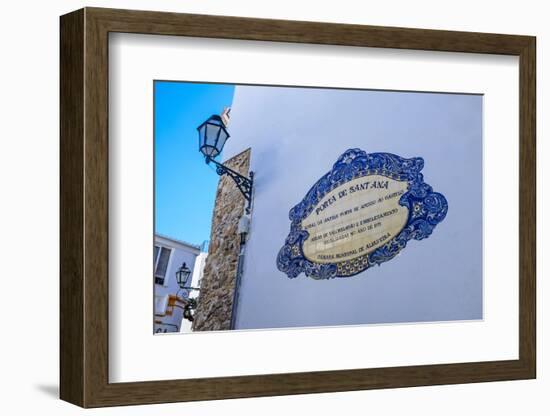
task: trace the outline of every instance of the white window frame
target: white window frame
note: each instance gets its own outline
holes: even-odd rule
[[[158,285],[166,287],[168,286],[169,273],[168,273],[171,267],[172,259],[172,255],[175,248],[168,246],[155,242],[154,247],[159,247],[158,256],[154,260],[153,276],[154,280],[158,277],[163,277],[163,283]],[[169,255],[165,273],[164,276],[157,276],[156,272],[157,270],[158,263],[161,257],[162,249],[165,249],[169,250]]]

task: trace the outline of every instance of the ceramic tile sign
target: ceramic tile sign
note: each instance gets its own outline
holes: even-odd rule
[[[411,239],[421,240],[430,236],[437,224],[445,218],[448,208],[447,201],[443,195],[433,191],[431,186],[424,182],[421,172],[425,162],[420,156],[408,159],[389,153],[367,153],[360,149],[349,149],[338,158],[331,171],[324,175],[309,191],[300,203],[290,210],[289,217],[291,221],[290,232],[277,257],[277,268],[292,279],[302,273],[314,279],[324,279],[353,276],[364,271],[370,267],[390,260],[400,253]]]

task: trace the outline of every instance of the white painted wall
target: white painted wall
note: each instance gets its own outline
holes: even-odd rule
[[[227,142],[224,153],[227,158],[251,146],[251,168],[254,172],[254,201],[249,239],[247,244],[244,270],[240,289],[236,328],[241,329],[333,325],[482,319],[482,95],[337,90],[333,89],[237,86],[232,107],[231,137]],[[309,190],[333,165],[341,154],[350,148],[360,148],[367,152],[390,152],[407,158],[424,157],[424,180],[447,198],[449,209],[447,216],[434,230],[430,237],[421,241],[411,240],[398,257],[352,277],[317,281],[302,274],[292,280],[276,268],[276,257],[290,229],[289,210],[300,202]]]
[[[202,278],[204,273],[204,269],[205,263],[208,253],[201,251],[195,259],[194,267],[192,273],[192,279],[189,286],[196,288],[200,288]],[[182,320],[180,327],[180,332],[187,333],[192,331],[192,322],[187,320]],[[193,290],[189,292],[189,298],[198,298],[199,291]]]
[[[161,246],[171,248],[171,252],[163,285],[155,284],[155,302],[162,303],[161,299],[165,299],[169,295],[176,295],[179,288],[175,274],[184,261],[192,273],[201,273],[201,269],[196,267],[196,258],[201,254],[199,248],[187,243],[163,236],[155,235],[155,244]],[[182,326],[189,327],[187,319],[182,322],[183,312],[180,308],[174,308],[173,315],[169,316],[155,316],[155,321],[160,320],[163,324],[154,323],[154,332],[156,333],[160,329],[163,334],[165,330],[168,332],[180,332]],[[193,275],[188,279],[191,282]],[[173,325],[178,325],[176,329]],[[179,296],[182,297],[181,291]],[[158,313],[163,311],[155,311]]]
[[[235,0],[228,2],[213,0],[166,0],[162,2],[149,0],[89,1],[58,0],[43,2],[23,1],[4,3],[0,27],[6,59],[0,70],[4,84],[1,105],[3,111],[4,151],[0,152],[0,168],[3,190],[10,202],[0,206],[3,235],[3,276],[21,276],[21,264],[29,264],[29,251],[19,249],[28,246],[30,231],[33,245],[41,249],[32,251],[32,264],[40,266],[41,278],[33,279],[31,289],[25,292],[25,298],[32,307],[22,307],[23,296],[5,296],[0,305],[3,326],[8,330],[0,347],[0,364],[4,372],[0,384],[5,392],[0,408],[4,414],[27,414],[83,415],[82,409],[58,400],[58,354],[59,290],[58,281],[59,237],[58,120],[59,55],[58,16],[86,5],[168,11],[303,20],[524,34],[538,36],[538,174],[538,213],[544,213],[550,210],[547,187],[550,182],[550,169],[544,167],[550,160],[547,129],[547,104],[550,99],[550,29],[546,2],[537,0],[512,1],[492,0],[465,0],[444,2],[433,0],[378,2],[363,2],[352,0],[301,2],[293,0]],[[87,410],[87,415],[157,415],[161,412],[195,415],[276,415],[306,412],[321,416],[345,413],[351,415],[377,414],[438,416],[491,415],[520,415],[545,416],[548,412],[548,392],[550,388],[550,361],[547,357],[550,311],[546,304],[550,299],[549,286],[544,278],[548,273],[548,257],[542,249],[549,247],[550,223],[542,214],[538,222],[538,327],[539,360],[538,380],[472,384],[389,390],[381,390],[183,403]],[[19,311],[18,321],[30,324],[19,331],[9,330],[14,311]],[[25,16],[25,29],[21,30],[21,16]]]

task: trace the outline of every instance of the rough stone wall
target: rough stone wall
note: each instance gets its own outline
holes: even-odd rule
[[[213,215],[209,249],[205,263],[204,272],[201,282],[201,288],[194,317],[193,331],[229,330],[230,326],[234,291],[237,272],[240,238],[237,232],[239,221],[244,212],[245,200],[232,179],[226,175],[222,175],[218,184]],[[248,149],[228,160],[223,164],[245,176],[249,175],[250,149]]]

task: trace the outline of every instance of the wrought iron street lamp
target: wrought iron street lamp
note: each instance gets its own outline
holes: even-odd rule
[[[192,322],[193,320],[194,311],[197,307],[197,303],[196,299],[189,297],[189,291],[192,290],[200,291],[200,288],[190,286],[186,286],[186,285],[191,274],[191,270],[187,266],[184,261],[182,265],[176,272],[176,279],[178,284],[180,288],[176,294],[176,298],[181,290],[185,291],[186,304],[184,308],[183,317],[188,320]]]
[[[184,261],[182,265],[176,272],[176,279],[179,286],[183,289],[187,283],[187,281],[191,273],[191,271],[187,266],[185,262]]]
[[[250,178],[246,177],[213,159],[222,152],[225,143],[230,136],[222,119],[219,115],[213,115],[197,128],[199,136],[199,150],[204,155],[207,165],[211,162],[215,165],[217,174],[221,176],[225,174],[232,178],[248,203],[246,210],[249,214],[252,198],[253,176],[253,172],[250,172]]]
[[[177,293],[176,296],[178,295],[180,290],[187,290],[185,291],[193,290],[200,291],[200,288],[196,287],[188,286],[186,286],[188,279],[191,273],[191,271],[187,266],[185,262],[184,262],[180,268],[176,271],[176,280],[180,288]]]

